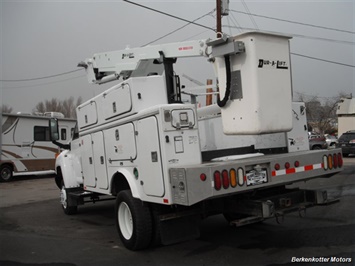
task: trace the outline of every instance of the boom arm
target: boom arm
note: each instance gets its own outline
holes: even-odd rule
[[[178,58],[202,56],[207,57],[209,56],[211,47],[207,46],[207,40],[201,40],[197,41],[191,41],[149,46],[130,49],[129,48],[122,50],[100,53],[94,54],[93,58],[86,59],[84,62],[80,62],[78,66],[85,66],[89,83],[93,83],[100,84],[115,80],[122,76],[125,78],[129,77],[133,71],[137,69],[142,61],[155,60],[155,63],[162,63],[164,59],[172,58],[170,59]]]

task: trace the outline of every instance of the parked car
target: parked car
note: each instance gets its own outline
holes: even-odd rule
[[[309,146],[310,150],[311,150],[327,149],[328,147],[328,143],[327,145],[326,138],[323,136],[317,135],[313,135],[313,134],[309,136]]]
[[[329,134],[325,136],[328,147],[335,147],[336,143],[338,143],[338,140],[336,136],[330,135]]]
[[[344,157],[348,157],[350,153],[351,154],[355,154],[355,130],[350,130],[352,131],[347,131],[346,133],[342,134],[338,140],[338,142],[336,145],[337,148],[341,148]]]

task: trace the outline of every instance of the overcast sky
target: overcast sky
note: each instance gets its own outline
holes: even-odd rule
[[[123,49],[128,45],[135,47],[144,45],[186,24],[187,23],[122,1],[31,1],[1,0],[0,9],[0,50],[0,80],[29,79],[48,76],[78,69],[77,64],[95,53]],[[235,27],[252,28],[257,27],[262,30],[286,33],[295,36],[291,41],[291,52],[303,55],[355,66],[355,34],[350,32],[355,32],[355,0],[313,1],[272,1],[266,0],[252,1],[248,0],[242,1],[230,0],[230,10],[246,12],[246,6],[254,14],[337,29],[331,30],[291,23],[254,16],[255,24],[248,15],[231,11],[229,16],[223,18],[223,31],[228,34],[235,35],[247,29],[240,30]],[[87,100],[112,85],[89,85],[83,70],[74,73],[53,78],[22,82],[0,82],[1,90],[1,103],[13,108],[13,112],[32,112],[38,102],[53,98],[64,99],[73,96]],[[300,93],[317,96],[323,99],[336,96],[341,92],[355,95],[355,67],[339,65],[298,56],[292,55],[293,88],[296,95]],[[189,20],[193,20],[206,14],[215,8],[215,1],[204,1],[200,0],[150,1],[136,1],[137,3]],[[207,78],[214,78],[212,68],[204,59],[179,60],[175,72],[187,75],[205,83]],[[156,44],[198,39],[215,38],[215,32],[195,25],[190,25],[152,44]],[[195,22],[215,28],[214,13]],[[183,85],[189,81],[182,80]]]

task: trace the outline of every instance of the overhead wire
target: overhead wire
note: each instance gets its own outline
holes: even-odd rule
[[[55,81],[43,83],[32,85],[21,86],[11,87],[0,87],[2,89],[13,89],[28,88],[37,87],[41,86],[54,84],[64,82],[70,80],[72,80],[84,77],[87,75],[81,75],[79,76],[78,76],[61,80],[57,81]]]
[[[255,20],[254,21],[254,17],[252,16],[250,11],[245,1],[243,0],[242,1],[242,3],[244,7],[247,12],[248,15],[254,26],[257,30],[260,30]]]
[[[166,37],[186,27],[191,24],[192,24],[197,21],[209,15],[215,11],[215,9],[211,10],[213,11],[210,11],[207,13],[184,25],[164,35],[158,38],[143,45],[143,47],[153,43]]]
[[[244,12],[231,9],[228,10],[237,13],[248,15],[269,19],[280,21],[297,24],[301,25],[306,26],[324,29],[329,30],[337,31],[346,33],[355,34],[355,32],[353,31],[346,30],[329,27],[322,26],[313,24],[300,22],[296,21],[289,20],[278,18],[268,16],[257,14]]]
[[[122,0],[125,2],[139,6],[155,12],[157,12],[170,17],[187,22],[187,24],[144,45],[145,46],[163,38],[174,33],[183,28],[191,24],[205,28],[207,30],[203,32],[196,34],[184,40],[186,40],[199,35],[208,31],[209,30],[216,32],[216,29],[195,22],[206,16],[211,14],[215,9],[200,17],[192,21],[175,16],[171,14],[154,9],[137,3],[132,2],[128,0]],[[251,13],[245,2],[243,1],[244,6],[249,13],[230,9],[229,11],[255,16],[271,19],[308,26],[343,32],[351,33],[354,34],[355,32],[326,27],[305,23],[298,22],[265,16]],[[0,80],[0,82],[17,82],[32,81],[50,78],[61,76],[80,71],[84,69],[78,69],[56,74],[46,76],[33,78],[21,79],[4,79]],[[309,36],[297,34],[292,34],[292,36],[297,37],[314,39],[319,40],[326,41],[349,44],[354,45],[355,42],[339,40],[330,39],[318,37]],[[290,53],[293,55],[321,61],[329,63],[336,64],[349,67],[355,67],[354,65],[346,64],[342,63],[309,56],[296,53]],[[240,29],[255,30],[249,28],[241,27],[237,20],[236,20],[232,12],[231,14],[235,21],[231,20],[236,27],[223,25],[225,27]],[[67,79],[61,81],[53,82],[43,84],[28,86],[22,86],[25,87],[32,87],[51,84],[69,80],[72,79],[83,77],[84,75],[81,76]],[[8,87],[5,89],[12,88],[21,88],[19,87]],[[255,22],[254,26],[258,29],[256,22]],[[285,33],[273,32],[272,33],[284,34]]]
[[[314,57],[309,56],[296,53],[291,52],[290,54],[293,55],[302,57],[315,60],[321,61],[334,64],[350,67],[351,67],[355,68],[355,65],[352,65],[338,62],[324,59],[320,58]]]
[[[353,45],[355,44],[355,42],[351,41],[339,40],[326,38],[311,36],[304,35],[291,33],[287,33],[272,31],[263,30],[263,32],[266,32],[274,34],[278,34],[295,37],[310,39],[325,41],[339,43]],[[240,27],[225,25],[222,26],[225,27],[230,27],[240,29],[249,30],[253,30],[255,29],[244,27]]]
[[[206,26],[205,25],[194,22],[180,17],[167,13],[153,8],[139,4],[128,0],[124,0],[122,1],[141,7],[155,12],[174,18],[183,21],[190,23],[188,24],[193,24],[204,28],[209,29],[215,32],[216,32],[216,30],[210,27]]]
[[[72,73],[84,70],[82,69],[75,69],[77,70],[73,70],[57,74],[55,74],[47,76],[33,78],[21,79],[6,79],[0,80],[2,82],[16,82],[31,81],[44,79],[56,77]]]
[[[234,17],[233,13],[229,13],[231,14],[231,18],[232,22],[233,22],[233,18],[235,23],[233,23],[239,31],[242,32],[242,28],[243,29],[240,25],[236,18]]]

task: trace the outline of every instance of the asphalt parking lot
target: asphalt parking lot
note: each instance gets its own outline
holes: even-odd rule
[[[332,205],[317,207],[307,210],[306,217],[300,218],[296,212],[286,216],[283,224],[278,224],[274,219],[241,228],[230,227],[221,215],[208,218],[201,224],[201,238],[192,241],[136,252],[126,250],[118,239],[114,219],[114,202],[102,202],[81,207],[77,215],[68,216],[63,213],[59,201],[59,192],[52,177],[17,177],[14,182],[0,184],[0,266],[41,265],[67,266],[72,265],[82,266],[93,265],[263,265],[346,265],[355,265],[355,155],[344,159],[344,171],[328,179],[323,178],[300,184],[302,187],[327,189],[331,196],[341,198],[340,202]],[[314,261],[304,261],[311,258]]]

